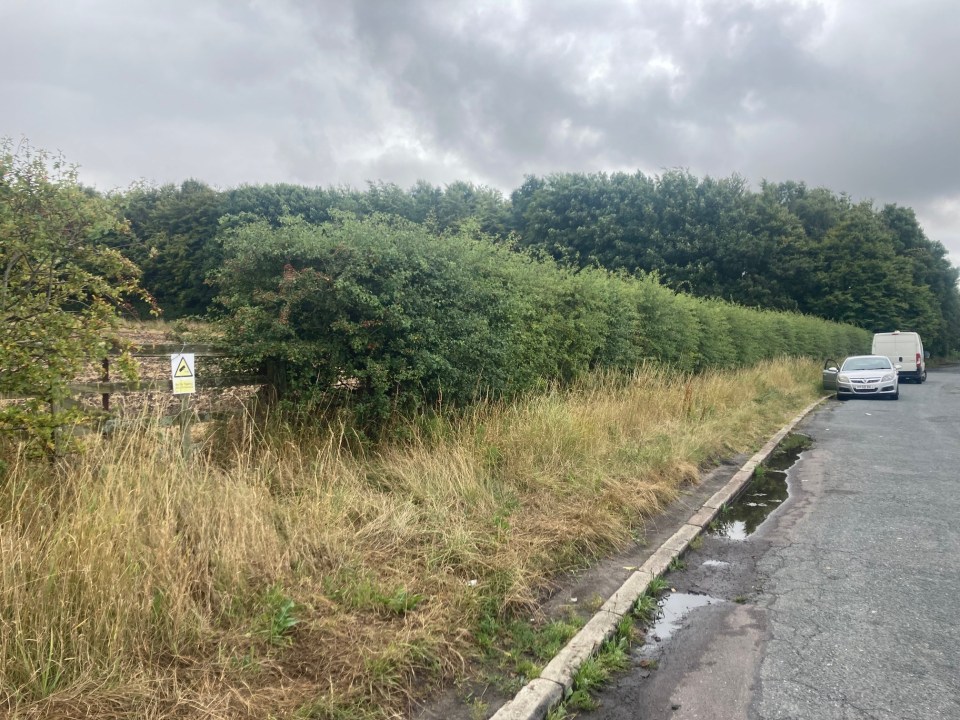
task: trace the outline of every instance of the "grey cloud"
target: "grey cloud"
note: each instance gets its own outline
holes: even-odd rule
[[[756,113],[747,102],[776,117],[795,114],[799,87],[811,92],[828,84],[823,67],[801,45],[823,25],[823,12],[816,6],[801,11],[791,5],[715,4],[660,4],[633,6],[610,2],[576,6],[574,12],[564,3],[533,5],[522,19],[505,18],[506,32],[490,16],[470,17],[458,24],[436,13],[403,11],[397,4],[363,4],[356,6],[358,39],[371,64],[390,78],[394,102],[410,111],[438,146],[461,153],[504,185],[516,181],[518,166],[569,167],[598,162],[663,166],[698,165],[701,153],[718,156],[707,170],[723,174],[740,168],[718,168],[735,145],[732,130]],[[564,126],[593,141],[571,144]]]
[[[960,154],[960,90],[953,76],[960,61],[960,45],[954,40],[960,9],[953,0],[883,1],[774,0],[572,1],[544,0],[404,1],[226,0],[151,2],[136,0],[71,3],[38,0],[0,5],[0,62],[12,70],[0,78],[0,135],[28,135],[36,145],[60,149],[83,166],[82,176],[113,187],[142,176],[162,182],[194,176],[220,186],[272,181],[361,185],[367,180],[446,183],[460,178],[511,190],[529,173],[685,167],[698,174],[725,176],[735,172],[751,180],[801,180],[865,198],[914,206],[938,236],[960,253],[960,217],[952,210],[960,200],[960,176],[953,167]]]

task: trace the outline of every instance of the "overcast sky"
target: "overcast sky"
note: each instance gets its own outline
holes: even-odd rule
[[[138,179],[161,184],[195,177],[222,189],[246,183],[284,182],[361,187],[378,179],[408,187],[420,179],[439,185],[462,179],[511,191],[528,175],[565,171],[643,171],[651,175],[680,166],[699,176],[742,175],[756,187],[762,179],[802,181],[880,203],[893,202],[915,208],[928,236],[945,244],[960,267],[960,4],[954,0],[582,0],[356,0],[0,0],[0,136],[23,137],[80,165],[81,180],[102,189],[124,188]]]

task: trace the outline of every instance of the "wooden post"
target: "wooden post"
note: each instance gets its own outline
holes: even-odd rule
[[[181,432],[181,442],[182,458],[188,459],[192,451],[192,442],[190,426],[192,412],[190,406],[190,394],[181,394],[181,406],[179,415],[179,419]]]
[[[285,396],[287,391],[286,382],[286,366],[285,361],[271,358],[265,361],[263,369],[263,373],[266,379],[266,386],[265,391],[267,395],[266,399],[271,405],[279,399]]]
[[[109,382],[110,378],[110,370],[109,357],[105,357],[102,362],[102,366],[103,372],[102,371],[101,381],[105,383]],[[102,394],[102,409],[105,411],[109,411],[110,407],[110,393],[106,392]]]
[[[52,463],[64,456],[63,448],[63,428],[60,424],[54,424],[52,431],[52,439],[53,445],[51,459]],[[54,400],[50,400],[50,407],[51,419],[56,423],[56,416],[60,410],[60,404]]]

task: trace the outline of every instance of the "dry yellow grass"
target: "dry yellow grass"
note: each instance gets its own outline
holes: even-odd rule
[[[265,437],[251,429],[213,436],[190,463],[182,462],[172,432],[147,423],[113,438],[94,439],[88,452],[57,472],[17,456],[0,485],[0,709],[13,717],[252,718],[402,717],[410,699],[457,677],[473,650],[472,635],[481,616],[534,608],[556,574],[628,542],[647,517],[658,512],[713,459],[754,447],[817,395],[817,368],[810,362],[784,360],[755,369],[684,377],[650,365],[629,378],[597,378],[574,389],[549,393],[508,406],[480,406],[465,417],[422,419],[409,427],[406,440],[359,452],[347,450],[344,428],[328,427],[307,438],[276,430]]]

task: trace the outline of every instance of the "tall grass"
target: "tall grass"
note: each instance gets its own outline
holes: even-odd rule
[[[57,470],[15,456],[0,484],[0,707],[14,717],[218,718],[296,716],[307,718],[401,717],[411,698],[456,678],[475,649],[474,632],[483,617],[533,610],[557,574],[625,544],[712,459],[751,448],[817,395],[817,368],[810,362],[783,360],[756,369],[685,375],[646,365],[631,376],[597,376],[573,389],[534,396],[509,406],[481,405],[466,415],[419,418],[404,428],[406,440],[359,449],[351,446],[348,428],[331,424],[305,433],[243,424],[210,435],[190,463],[180,460],[178,439],[156,424],[145,423],[113,437],[93,439],[87,452]]]

